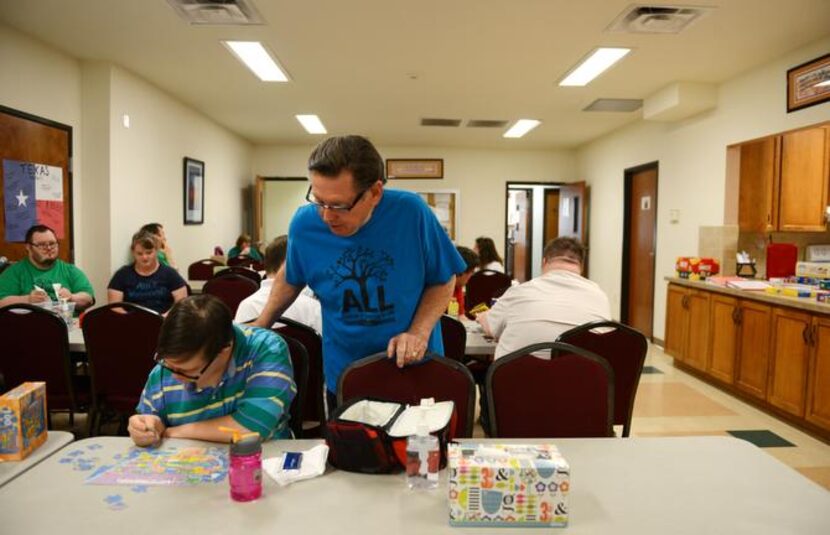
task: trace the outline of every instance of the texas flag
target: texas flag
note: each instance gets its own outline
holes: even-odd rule
[[[64,232],[63,168],[43,164],[10,160],[3,160],[5,224],[5,241],[10,242],[24,242],[27,229],[36,224],[44,224],[54,229],[58,239],[63,239]]]

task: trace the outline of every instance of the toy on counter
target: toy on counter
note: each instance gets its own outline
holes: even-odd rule
[[[717,260],[706,257],[702,258],[698,257],[678,257],[675,267],[678,277],[685,279],[696,281],[706,280],[710,276],[718,274],[720,266]]]

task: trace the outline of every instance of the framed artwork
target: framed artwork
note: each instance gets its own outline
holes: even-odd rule
[[[386,174],[389,179],[439,179],[443,178],[443,159],[386,159]]]
[[[205,164],[201,161],[185,157],[183,167],[183,199],[184,221],[185,225],[203,224],[204,220],[204,182]]]
[[[787,111],[790,112],[825,102],[830,100],[830,53],[792,68],[787,71]]]
[[[456,242],[458,234],[459,217],[460,207],[460,194],[459,190],[436,190],[418,191],[416,192],[427,204],[436,216],[439,222],[449,236],[451,241]]]

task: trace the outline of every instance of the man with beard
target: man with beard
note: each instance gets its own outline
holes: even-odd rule
[[[49,227],[44,225],[34,225],[27,231],[25,238],[28,257],[15,263],[0,274],[0,306],[23,303],[35,304],[50,300],[64,299],[75,303],[75,310],[81,310],[94,304],[94,291],[88,279],[81,270],[74,265],[58,259],[58,243],[55,232]],[[59,282],[60,288],[56,293],[54,284]]]

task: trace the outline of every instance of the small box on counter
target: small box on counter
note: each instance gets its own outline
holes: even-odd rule
[[[675,267],[678,277],[691,280],[705,280],[709,277],[719,273],[719,265],[718,261],[712,258],[684,257],[678,257],[676,263]]]
[[[820,279],[826,279],[830,278],[830,262],[815,262],[799,261],[796,265],[796,277],[806,277]]]
[[[25,382],[0,397],[0,459],[7,461],[13,461],[22,460],[47,440],[47,417],[46,386],[45,382]]]
[[[464,443],[449,445],[448,455],[449,465],[449,486],[450,524],[454,526],[551,527],[565,527],[568,522],[568,498],[570,482],[570,472],[569,465],[553,444],[539,444],[535,445]]]

